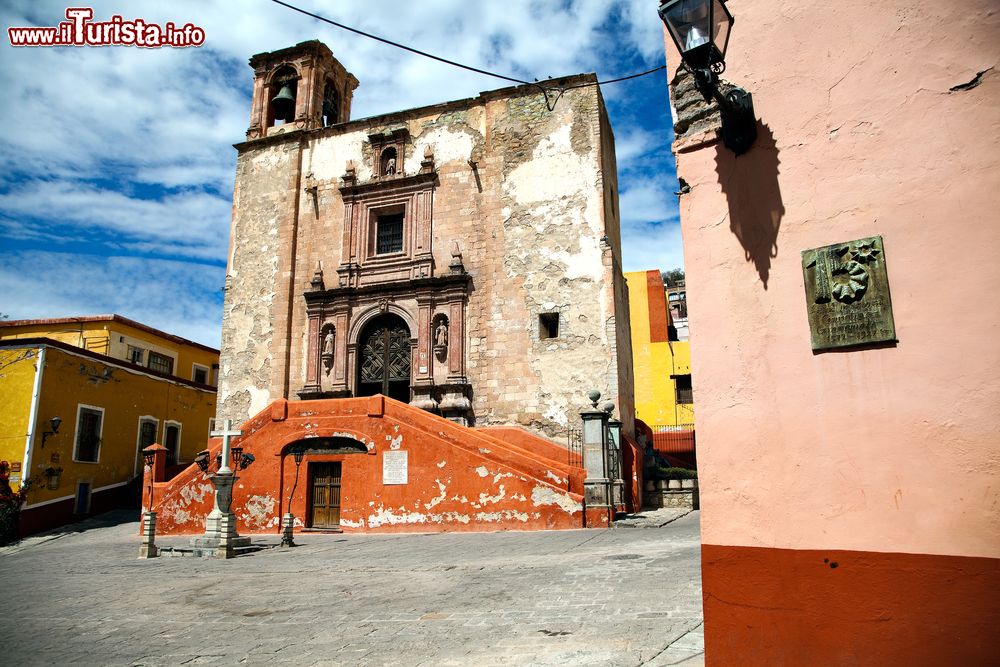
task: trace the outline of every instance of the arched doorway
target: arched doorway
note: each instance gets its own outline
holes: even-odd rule
[[[365,326],[359,337],[358,350],[358,363],[357,396],[368,396],[380,393],[389,397],[406,403],[410,402],[411,353],[410,332],[405,322],[398,316],[390,313],[377,317]]]

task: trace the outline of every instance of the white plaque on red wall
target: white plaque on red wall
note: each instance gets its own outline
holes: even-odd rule
[[[403,450],[390,450],[383,453],[383,485],[404,485],[408,483],[408,462],[407,451]]]

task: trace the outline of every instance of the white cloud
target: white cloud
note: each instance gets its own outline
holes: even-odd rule
[[[509,83],[450,67],[358,36],[263,0],[251,4],[188,0],[154,3],[94,0],[95,21],[118,15],[159,23],[192,23],[206,30],[206,45],[191,49],[85,48],[13,48],[1,39],[0,166],[0,238],[73,252],[74,240],[55,236],[68,228],[111,253],[137,253],[180,260],[101,258],[35,251],[19,255],[2,249],[3,281],[17,281],[24,294],[16,307],[25,316],[81,314],[90,311],[117,311],[168,330],[213,331],[218,338],[219,308],[199,308],[201,302],[214,303],[214,281],[181,280],[184,265],[195,275],[220,275],[222,270],[199,262],[225,259],[236,153],[230,145],[243,140],[248,121],[252,73],[246,62],[251,55],[318,38],[361,80],[352,111],[356,118],[471,96]],[[466,0],[376,1],[341,3],[295,0],[300,6],[338,21],[454,60],[527,80],[591,71],[606,79],[662,64],[662,33],[652,0],[604,0],[472,2]],[[626,259],[648,252],[647,240],[634,232],[647,222],[667,220],[671,216],[670,184],[620,175]],[[659,140],[637,124],[619,123],[613,116],[621,169],[630,171],[654,150],[666,150],[666,136]],[[54,25],[63,19],[66,3],[55,0],[8,0],[5,4],[5,25]],[[157,303],[165,282],[145,271],[134,271],[130,261],[158,267],[178,280],[172,292],[183,307],[137,309],[138,284],[123,290],[119,278],[151,283],[142,300]],[[88,283],[72,289],[48,279],[53,273]],[[625,87],[608,86],[602,91],[608,101],[625,94]],[[654,105],[667,105],[665,84]],[[660,233],[660,241],[680,244],[677,237]],[[66,265],[87,267],[70,277]],[[11,273],[14,264],[25,267],[25,274]]]
[[[225,271],[222,267],[186,262],[119,257],[99,257],[67,253],[28,252],[5,255],[0,274],[0,311],[14,319],[117,313],[151,326],[215,347],[219,346],[222,304],[221,295]],[[45,286],[45,299],[38,299],[39,283]]]
[[[627,272],[644,270],[682,268],[684,264],[681,242],[680,225],[675,221],[665,223],[654,223],[636,224],[622,230],[623,258],[623,270]]]

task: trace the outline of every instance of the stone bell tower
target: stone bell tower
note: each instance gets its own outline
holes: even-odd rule
[[[254,55],[249,62],[255,74],[250,123],[246,139],[255,139],[299,129],[309,130],[322,128],[349,120],[353,92],[359,82],[332,54],[329,47],[313,39],[282,50]]]

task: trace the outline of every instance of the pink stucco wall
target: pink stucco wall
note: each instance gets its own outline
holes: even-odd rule
[[[699,409],[699,451],[703,542],[718,545],[1000,557],[1000,70],[1000,14],[995,0],[878,2],[867,0],[734,0],[728,4],[736,17],[725,78],[751,91],[761,125],[756,147],[739,159],[721,145],[692,137],[675,143],[679,174],[692,188],[680,201],[693,347],[692,370]],[[874,235],[883,235],[898,345],[879,348],[812,354],[799,251]],[[678,56],[667,41],[669,72],[674,72]],[[984,72],[977,87],[952,91]]]

